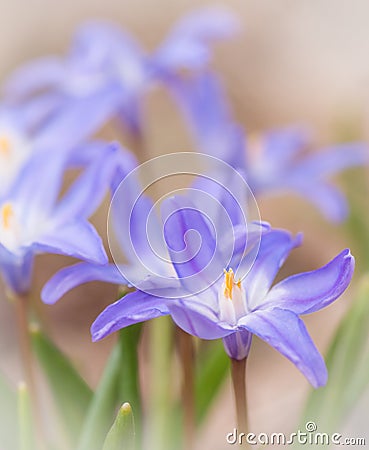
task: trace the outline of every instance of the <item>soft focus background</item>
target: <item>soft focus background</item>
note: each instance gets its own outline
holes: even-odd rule
[[[217,46],[214,66],[225,82],[237,119],[251,132],[292,123],[309,123],[316,132],[316,145],[335,142],[347,138],[369,140],[369,4],[368,0],[327,0],[314,2],[307,0],[232,0],[215,3],[225,5],[235,12],[244,27],[236,38]],[[195,7],[216,4],[212,2],[175,0],[142,0],[136,3],[119,0],[91,1],[1,0],[0,77],[1,81],[18,65],[30,59],[66,51],[75,28],[87,19],[111,19],[132,32],[148,49],[154,48],[163,38],[173,22]],[[295,368],[275,351],[258,341],[251,350],[248,386],[251,430],[255,432],[292,432],[309,388],[307,382]],[[115,298],[115,287],[91,283],[70,292],[57,306],[41,308],[52,337],[76,362],[87,381],[94,386],[99,378],[114,337],[95,344],[90,343],[89,326],[98,313]],[[326,222],[315,209],[301,200],[293,198],[260,201],[261,217],[277,227],[286,227],[294,231],[304,230],[305,245],[294,252],[284,270],[283,274],[316,268],[326,262],[343,248],[354,246],[345,226],[334,227]],[[149,156],[194,148],[179,113],[164,91],[153,91],[147,99],[146,111],[147,125],[146,142]],[[226,383],[199,438],[198,448],[222,449],[226,447],[223,437],[234,428],[233,401],[230,384]],[[20,370],[12,307],[0,298],[0,367],[13,380],[19,380]],[[319,349],[324,351],[339,320],[347,310],[355,290],[355,282],[344,296],[331,307],[305,320]],[[365,436],[367,426],[364,422],[369,401],[368,395],[363,397],[347,426],[347,430],[337,430],[348,436]],[[59,268],[72,262],[66,258],[46,256],[38,260],[36,283],[39,288]],[[106,226],[107,203],[95,216],[94,222],[104,236]],[[142,364],[145,364],[145,338],[142,343]],[[106,137],[118,138],[108,130]]]

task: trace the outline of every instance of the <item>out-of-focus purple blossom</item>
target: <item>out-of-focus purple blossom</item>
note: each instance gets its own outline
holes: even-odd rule
[[[196,71],[205,67],[209,62],[211,54],[210,47],[216,41],[230,36],[236,30],[236,20],[227,10],[208,8],[189,14],[178,23],[158,50],[151,54],[143,50],[135,39],[115,25],[107,22],[91,22],[80,27],[76,34],[69,54],[65,57],[49,57],[34,61],[18,69],[6,83],[5,92],[8,101],[24,104],[34,99],[36,95],[43,107],[38,111],[40,120],[46,116],[48,121],[53,121],[56,114],[72,124],[77,120],[79,127],[77,131],[89,137],[108,120],[114,117],[121,117],[134,134],[139,132],[141,127],[141,104],[142,98],[148,89],[158,81],[167,83],[179,76],[182,69]]]
[[[157,273],[168,276],[168,264],[166,268],[154,256],[151,250],[146,244],[147,233],[146,226],[148,217],[154,206],[153,201],[146,195],[142,193],[142,185],[139,179],[134,175],[129,178],[128,190],[123,192],[117,189],[120,183],[128,174],[136,169],[138,165],[136,158],[131,154],[121,157],[121,162],[118,166],[112,184],[112,192],[115,197],[112,214],[114,231],[117,242],[125,257],[127,263],[118,265],[114,264],[96,264],[92,262],[82,262],[62,269],[49,280],[44,287],[41,294],[42,299],[45,303],[52,304],[61,298],[64,294],[78,285],[92,281],[103,281],[119,285],[129,285],[132,280],[135,284],[146,279],[151,272],[142,263],[142,259]],[[153,231],[160,233],[159,218],[154,216]],[[134,227],[127,229],[127,219],[131,215]],[[176,274],[172,267],[172,275]],[[162,249],[161,253],[166,252],[166,249]]]
[[[30,289],[34,256],[40,253],[52,253],[68,255],[101,264],[107,262],[107,257],[100,238],[94,228],[87,220],[99,205],[116,174],[120,156],[119,150],[116,145],[105,145],[105,149],[84,170],[61,199],[58,198],[67,164],[66,154],[60,153],[41,152],[31,157],[20,171],[5,195],[0,196],[0,270],[6,284],[15,293],[24,293]]]
[[[256,195],[277,195],[285,193],[292,193],[302,196],[316,206],[327,219],[333,222],[339,222],[345,219],[348,213],[348,207],[347,202],[342,192],[328,181],[329,177],[337,174],[346,169],[363,165],[368,162],[368,147],[362,143],[352,143],[335,145],[312,152],[308,150],[312,143],[306,130],[296,127],[267,132],[254,142],[254,146],[250,141],[248,155],[248,181]]]
[[[208,71],[200,75],[191,77],[184,80],[176,80],[171,86],[171,91],[176,99],[186,119],[198,146],[199,150],[205,153],[218,158],[226,162],[237,169],[245,170],[246,162],[245,136],[241,126],[233,120],[230,106],[220,80],[213,74]]]
[[[202,71],[208,67],[212,57],[211,45],[219,41],[232,37],[239,27],[239,24],[234,14],[223,8],[208,7],[190,13],[181,19],[172,29],[168,36],[150,58],[151,64],[155,71],[164,76],[171,77],[184,69],[190,71]]]
[[[165,201],[162,208],[176,211],[166,223],[164,230],[168,250],[177,275],[173,280],[172,285],[162,286],[160,278],[152,276],[150,293],[139,287],[137,291],[129,294],[106,308],[95,321],[91,329],[93,340],[98,340],[124,327],[162,315],[170,314],[177,325],[189,333],[204,339],[222,338],[228,355],[235,359],[244,359],[248,354],[253,333],[263,339],[294,363],[315,388],[326,384],[327,374],[324,361],[312,341],[299,315],[317,311],[328,305],[340,296],[347,287],[353,274],[354,260],[349,251],[345,250],[324,267],[314,271],[294,275],[272,286],[275,277],[290,251],[300,243],[300,237],[294,238],[287,232],[280,230],[273,230],[263,235],[259,252],[252,268],[248,270],[248,255],[242,257],[236,252],[230,260],[222,259],[222,253],[217,246],[215,235],[206,218],[194,207],[189,208],[188,198],[184,204],[181,198],[176,197]],[[202,247],[195,255],[191,253],[196,246],[195,237],[190,231],[195,228],[202,238]],[[215,281],[199,292],[197,288],[199,279],[206,282],[209,276],[212,280],[215,274]],[[179,240],[179,233],[186,239]],[[211,274],[208,269],[211,258]],[[151,289],[156,283],[156,291]],[[184,252],[188,257],[184,261]]]
[[[65,162],[69,168],[83,168],[93,162],[95,158],[101,159],[104,153],[107,158],[107,144],[102,141],[85,142],[86,136],[78,130],[79,119],[72,123],[70,115],[67,121],[65,117],[55,117],[53,121],[39,122],[36,117],[43,107],[41,99],[37,99],[22,106],[12,107],[0,105],[0,196],[3,197],[16,181],[23,169],[34,156],[40,155],[41,160],[45,155],[45,162],[55,154],[56,159]],[[127,161],[130,157],[130,153],[122,150],[122,155]]]
[[[87,262],[81,263],[62,269],[46,283],[41,295],[44,303],[53,304],[71,289],[81,284],[95,280],[118,284],[150,289],[153,274],[160,277],[162,290],[166,285],[179,282],[169,256],[167,246],[162,235],[163,221],[156,213],[152,199],[144,193],[145,189],[139,180],[137,162],[132,156],[129,165],[125,157],[125,163],[114,181],[113,198],[110,209],[111,227],[109,231],[109,239],[116,264],[101,266]],[[188,193],[193,199],[194,207],[202,210],[206,201],[206,209],[213,221],[214,229],[227,231],[227,236],[223,242],[223,247],[227,247],[228,259],[233,248],[240,255],[258,243],[261,234],[269,231],[269,225],[265,223],[247,223],[241,203],[246,204],[246,191],[238,192],[245,186],[241,176],[236,180],[225,173],[213,180],[210,175],[198,176],[192,184]],[[123,254],[126,262],[121,264],[120,255]],[[119,184],[123,180],[124,188]],[[232,168],[231,173],[235,172]]]
[[[32,153],[32,144],[29,138],[12,115],[6,114],[2,110],[2,114],[0,111],[0,195],[4,195],[18,174],[20,170]]]
[[[206,73],[199,76],[179,81],[172,86],[172,90],[186,116],[196,141],[201,151],[222,159],[245,174],[247,182],[256,196],[289,193],[300,195],[315,205],[329,221],[338,222],[346,218],[348,211],[346,199],[339,189],[329,182],[330,177],[348,168],[367,164],[369,157],[369,147],[363,143],[355,143],[339,144],[313,152],[309,151],[311,144],[310,134],[303,127],[292,127],[263,133],[255,146],[250,138],[248,143],[241,129],[234,120],[221,84],[213,74]]]

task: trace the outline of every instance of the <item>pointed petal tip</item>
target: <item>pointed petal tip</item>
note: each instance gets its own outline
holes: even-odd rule
[[[355,258],[352,254],[350,250],[350,249],[346,248],[342,253],[344,261],[345,259],[349,268],[350,277],[350,281],[355,268]]]
[[[49,305],[54,305],[62,297],[57,294],[57,290],[54,281],[55,275],[47,281],[43,287],[40,294],[41,299],[44,304]]]
[[[298,232],[300,233],[297,233],[294,239],[294,247],[298,247],[302,245],[303,239],[304,237],[303,232]]]
[[[99,335],[99,333],[92,333],[91,331],[91,339],[93,343],[95,343],[102,339],[102,336]]]
[[[353,259],[354,261],[354,256],[352,254],[350,249],[348,248],[344,249],[341,253],[342,256],[343,254],[343,257],[349,259]]]
[[[351,252],[349,248],[347,248],[343,250],[329,263],[327,265],[332,263],[334,261],[339,261],[341,260],[343,265],[347,268],[346,275],[351,273],[351,277],[355,266],[355,259]]]
[[[48,295],[47,282],[46,285],[42,288],[40,296],[43,303],[47,305],[51,305],[55,303],[57,300],[53,301],[55,300],[50,296]]]
[[[101,239],[100,247],[96,253],[96,255],[92,255],[94,256],[90,258],[90,262],[87,258],[84,259],[88,262],[95,263],[100,265],[104,265],[108,264],[109,260]]]
[[[91,339],[93,343],[97,342],[107,335],[103,333],[101,329],[97,328],[97,324],[96,323],[99,318],[99,315],[92,324],[90,328],[91,338]]]
[[[317,375],[312,379],[308,379],[313,388],[316,389],[323,387],[327,384],[328,378],[328,372],[326,367],[324,364],[325,370],[320,373],[319,376]]]

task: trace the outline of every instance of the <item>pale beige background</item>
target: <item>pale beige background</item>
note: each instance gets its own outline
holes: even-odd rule
[[[99,18],[116,20],[136,34],[147,47],[154,47],[162,38],[173,21],[196,6],[222,4],[234,10],[244,26],[244,33],[231,44],[223,45],[218,54],[217,63],[230,87],[233,96],[240,100],[239,113],[246,116],[248,127],[269,125],[292,120],[309,120],[328,129],[338,121],[358,119],[361,125],[368,128],[369,80],[369,36],[368,31],[369,5],[366,0],[297,0],[234,0],[219,2],[172,0],[142,0],[136,3],[121,0],[91,1],[83,0],[75,1],[67,0],[62,2],[41,0],[7,1],[1,0],[0,75],[5,75],[15,66],[28,58],[63,50],[77,25],[86,19]]]

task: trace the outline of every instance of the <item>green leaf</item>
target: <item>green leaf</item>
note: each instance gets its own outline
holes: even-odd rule
[[[17,398],[15,393],[10,387],[4,378],[0,374],[0,444],[0,448],[15,448],[16,444],[17,413]]]
[[[141,404],[140,400],[137,349],[141,331],[141,324],[136,324],[121,330],[118,341],[114,348],[106,366],[103,376],[88,411],[80,439],[78,450],[100,450],[104,439],[108,430],[114,415],[117,405],[123,402],[129,401],[137,411],[137,421],[140,425],[140,418]]]
[[[100,450],[107,432],[112,421],[118,400],[119,394],[119,379],[122,359],[119,345],[115,345],[109,358],[97,389],[87,410],[82,430],[78,444],[78,450]]]
[[[33,325],[30,329],[33,349],[47,378],[59,413],[71,443],[75,445],[81,430],[85,415],[92,398],[92,391],[73,366],[69,360],[41,330],[38,326]]]
[[[34,450],[35,446],[34,436],[33,432],[34,428],[33,424],[30,398],[28,390],[25,384],[21,383],[18,388],[18,422],[19,428],[18,432],[19,446],[19,450]]]
[[[224,350],[222,342],[220,341],[209,342],[206,354],[201,356],[201,364],[198,365],[195,387],[196,415],[198,424],[202,422],[206,416],[209,409],[213,401],[220,389],[228,374],[229,366],[229,359]]]
[[[312,392],[308,400],[303,417],[303,422],[313,420],[317,422],[321,431],[326,432],[337,430],[339,426],[351,411],[357,401],[369,384],[369,358],[367,346],[367,338],[369,326],[369,276],[365,276],[361,281],[357,295],[350,309],[341,322],[329,348],[326,359],[329,376],[328,382],[325,387]]]
[[[138,351],[138,346],[143,324],[139,323],[120,330],[118,344],[121,354],[121,366],[119,378],[119,398],[120,402],[129,402],[135,412],[135,423],[137,439],[139,439],[141,435],[141,402],[139,384]]]
[[[129,403],[124,403],[121,407],[118,412],[115,420],[106,438],[104,443],[103,450],[134,450],[135,446],[135,431],[134,418],[131,406]]]

